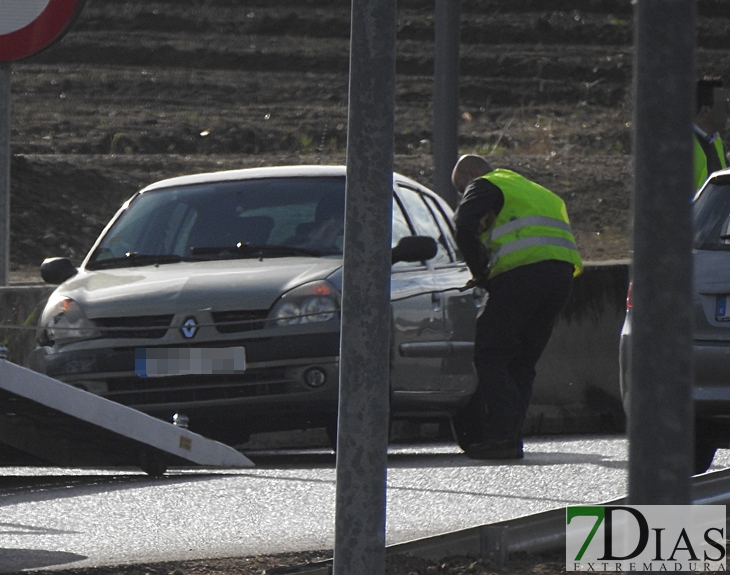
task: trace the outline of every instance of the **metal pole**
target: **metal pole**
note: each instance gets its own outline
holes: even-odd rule
[[[435,0],[434,17],[435,46],[434,63],[434,119],[433,140],[434,190],[453,207],[458,203],[458,195],[451,182],[451,173],[458,158],[459,150],[458,140],[459,122],[459,54],[460,32],[460,7],[459,0]]]
[[[693,192],[692,180],[693,162],[691,125],[693,120],[694,78],[695,4],[693,0],[641,0],[637,3],[635,47],[635,128],[633,254],[632,386],[629,419],[629,503],[634,504],[691,504],[690,477],[692,470],[691,340],[692,230],[690,203]]]
[[[338,438],[336,469],[336,502],[333,570],[335,575],[376,575],[385,573],[385,531],[387,452],[389,407],[390,305],[391,242],[393,183],[396,5],[392,0],[352,0],[352,12],[347,162],[346,217],[344,257]]]
[[[6,62],[0,62],[0,286],[5,286],[9,284],[10,225],[10,119],[11,97],[11,64]]]

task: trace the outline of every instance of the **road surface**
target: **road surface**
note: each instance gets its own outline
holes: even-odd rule
[[[134,470],[101,470],[50,468],[0,468],[0,572],[55,567],[84,567],[127,563],[253,555],[332,548],[334,536],[335,458],[331,450],[311,450],[246,452],[258,467],[242,470],[175,469],[157,480]],[[454,444],[393,446],[389,449],[387,528],[388,545],[575,504],[604,502],[626,494],[627,444],[623,436],[528,438],[525,443],[525,460],[508,464],[476,462],[465,458]],[[730,455],[721,450],[713,469],[730,466]]]

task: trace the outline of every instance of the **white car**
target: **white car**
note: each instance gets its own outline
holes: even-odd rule
[[[692,309],[693,327],[693,363],[694,379],[692,393],[695,417],[695,473],[702,473],[710,467],[717,448],[730,446],[730,170],[723,170],[713,174],[693,199],[693,262],[694,276]],[[630,399],[630,381],[632,318],[631,298],[629,293],[627,311],[620,339],[620,384],[626,412]]]
[[[345,181],[344,166],[294,166],[237,170],[179,177],[155,183],[136,193],[112,219],[78,269],[66,258],[47,258],[40,271],[47,282],[58,285],[41,317],[34,359],[36,369],[62,381],[167,420],[186,420],[191,430],[230,444],[240,444],[253,432],[324,427],[334,443],[336,433]],[[448,418],[469,399],[476,385],[472,354],[476,313],[484,295],[481,290],[461,290],[471,276],[456,250],[451,227],[451,210],[436,194],[404,176],[393,174],[391,418]]]

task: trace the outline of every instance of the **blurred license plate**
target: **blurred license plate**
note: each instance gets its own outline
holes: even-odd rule
[[[728,305],[728,295],[718,295],[716,303],[716,321],[730,321],[730,308]]]
[[[141,377],[157,377],[181,375],[203,375],[243,373],[246,369],[245,348],[241,347],[233,348],[136,348],[135,353],[135,373]]]

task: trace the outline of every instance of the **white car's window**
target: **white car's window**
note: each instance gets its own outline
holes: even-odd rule
[[[425,203],[421,194],[414,190],[398,185],[399,196],[402,200],[413,225],[418,235],[428,236],[435,239],[438,247],[437,254],[431,261],[436,264],[442,264],[451,262],[451,258],[448,252],[440,230],[430,210]]]
[[[431,210],[442,232],[438,242],[448,246],[455,260],[461,261],[461,256],[457,246],[453,237],[453,228],[442,207],[430,196],[424,194],[423,197]]]
[[[403,237],[414,235],[413,234],[399,204],[394,197],[393,207],[392,238],[391,247],[395,247]]]
[[[730,250],[730,179],[724,178],[716,178],[717,183],[708,184],[694,202],[694,215],[693,219],[694,229],[694,249],[719,250]]]
[[[87,267],[106,267],[205,259],[219,259],[243,257],[306,255],[320,256],[341,255],[344,237],[345,178],[314,178],[283,178],[210,183],[148,191],[137,196],[114,223],[90,258]]]

